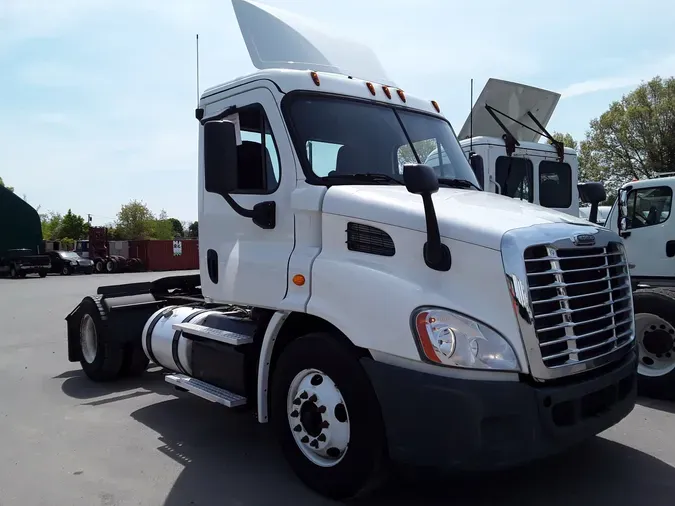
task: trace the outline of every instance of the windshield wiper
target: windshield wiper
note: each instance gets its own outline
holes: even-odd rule
[[[404,184],[402,181],[386,174],[380,173],[358,173],[356,174],[341,174],[329,175],[321,177],[321,180],[338,180],[340,179],[357,180],[372,182],[391,182],[402,185]]]
[[[450,178],[439,178],[439,184],[455,188],[470,188],[472,187],[480,191],[483,191],[479,187],[470,181],[462,179]]]

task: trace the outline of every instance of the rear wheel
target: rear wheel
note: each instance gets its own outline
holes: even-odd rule
[[[665,289],[642,289],[634,292],[635,329],[639,355],[639,363],[638,368],[640,393],[650,397],[665,399],[675,399],[675,292]]]
[[[40,270],[39,273],[39,277],[41,278],[45,278],[47,275],[47,271],[45,270]]]
[[[98,259],[95,261],[95,265],[94,267],[96,272],[99,273],[103,273],[105,269],[104,268],[104,263],[102,259]]]
[[[80,310],[79,338],[81,357],[80,363],[86,375],[92,380],[101,382],[116,379],[119,375],[122,367],[124,356],[122,345],[108,342],[105,337],[105,329],[100,313],[100,308],[95,300],[88,298],[81,303]]]
[[[327,333],[313,333],[295,340],[282,352],[274,371],[271,390],[271,421],[285,457],[296,474],[307,486],[321,494],[334,499],[345,499],[362,494],[377,487],[386,474],[386,448],[382,418],[378,402],[369,380],[358,359],[349,349]]]
[[[18,271],[15,265],[11,265],[10,270],[10,277],[14,279],[16,279],[18,276]]]

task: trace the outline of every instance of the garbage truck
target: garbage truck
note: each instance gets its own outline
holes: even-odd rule
[[[580,218],[480,189],[475,173],[437,102],[406,93],[389,77],[370,48],[334,36],[302,17],[245,0],[232,0],[234,11],[256,72],[204,91],[195,112],[198,128],[199,275],[165,277],[156,281],[104,286],[85,298],[66,316],[68,360],[79,363],[91,381],[110,381],[143,373],[151,361],[165,369],[165,381],[183,391],[230,408],[252,410],[258,423],[269,424],[290,467],[302,482],[324,496],[343,500],[378,488],[394,464],[431,466],[448,472],[504,469],[563,451],[615,425],[633,410],[636,398],[636,356],[630,279],[620,236]],[[420,141],[435,142],[449,157],[438,169],[427,166],[415,147]]]

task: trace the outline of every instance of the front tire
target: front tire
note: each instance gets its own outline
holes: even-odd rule
[[[61,275],[70,275],[71,273],[71,272],[70,268],[66,265],[64,265],[61,270]]]
[[[371,384],[355,353],[329,333],[312,333],[291,342],[280,356],[273,374],[271,390],[271,422],[285,457],[296,474],[308,487],[325,496],[338,500],[350,498],[367,492],[378,486],[386,475],[387,461],[383,421],[378,401]]]
[[[80,363],[86,375],[92,380],[98,382],[110,381],[118,378],[123,364],[124,355],[122,346],[109,342],[106,338],[105,328],[97,302],[91,298],[87,298],[81,303],[80,310],[79,341],[81,358]]]
[[[675,399],[675,292],[667,289],[637,289],[633,295],[635,318],[635,329],[639,355],[638,376],[639,393],[646,396],[661,399],[671,400]]]

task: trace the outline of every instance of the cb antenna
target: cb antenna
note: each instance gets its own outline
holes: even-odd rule
[[[199,37],[197,33],[196,35],[196,73],[197,103],[197,107],[199,107],[200,93],[200,83],[199,78],[200,80],[199,63]]]
[[[473,77],[470,81],[470,102],[471,100],[470,109],[470,153],[473,153],[473,140],[472,142],[473,136]]]

